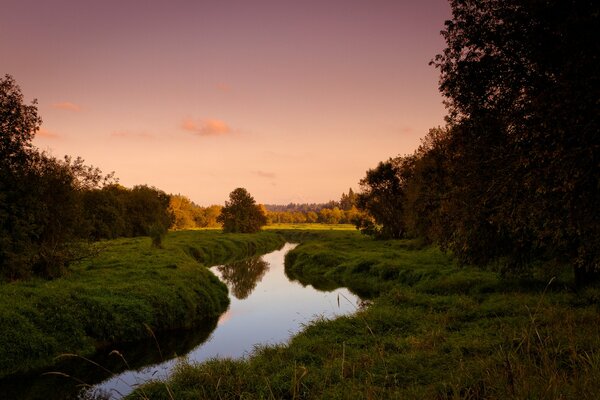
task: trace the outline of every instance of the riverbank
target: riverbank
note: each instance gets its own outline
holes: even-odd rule
[[[150,238],[130,238],[102,242],[103,251],[95,258],[74,264],[65,277],[50,281],[37,279],[0,285],[0,377],[52,365],[60,354],[75,353],[83,357],[92,354],[97,348],[111,343],[134,341],[148,338],[150,333],[196,326],[206,320],[212,321],[226,310],[228,304],[227,289],[206,267],[239,259],[273,250],[283,245],[284,239],[276,233],[264,232],[250,235],[224,234],[219,230],[172,232],[167,235],[162,249],[151,248]]]
[[[129,398],[155,399],[320,398],[504,399],[537,398],[593,399],[600,390],[600,290],[597,286],[574,293],[570,270],[555,269],[552,273],[535,271],[526,279],[506,279],[493,272],[470,267],[460,267],[436,248],[424,247],[413,241],[375,241],[353,232],[280,232],[287,237],[302,237],[303,243],[287,255],[286,272],[303,283],[326,288],[344,286],[373,298],[371,306],[351,316],[329,321],[316,321],[285,345],[259,348],[251,357],[241,360],[219,360],[193,365],[181,362],[169,381],[146,384]]]

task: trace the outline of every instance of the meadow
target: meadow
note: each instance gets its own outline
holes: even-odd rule
[[[535,399],[595,399],[600,390],[600,288],[592,287],[574,291],[571,269],[540,265],[525,277],[502,276],[493,270],[457,265],[450,256],[433,247],[412,240],[374,240],[350,231],[321,230],[305,231],[279,229],[274,231],[290,240],[302,242],[286,256],[286,273],[303,284],[328,289],[344,285],[369,300],[369,305],[351,316],[313,322],[286,344],[260,347],[249,357],[239,360],[223,359],[194,364],[181,360],[170,380],[147,383],[128,397],[134,399],[395,399]]]
[[[168,234],[161,248],[153,248],[149,237],[125,238],[97,243],[101,250],[96,257],[73,264],[66,276],[53,280],[35,279],[0,284],[0,377],[53,365],[60,354],[68,353],[89,356],[99,349],[118,342],[129,342],[148,338],[155,333],[212,323],[228,306],[227,288],[205,267],[240,259],[279,248],[285,242],[281,236],[271,232],[264,232],[252,235],[224,234],[219,230],[172,232]]]

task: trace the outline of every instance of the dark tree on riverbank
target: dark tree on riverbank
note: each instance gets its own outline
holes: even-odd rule
[[[413,157],[413,162],[395,168],[398,182],[406,178],[402,191],[383,201],[410,234],[421,236],[448,249],[464,263],[483,264],[498,262],[506,272],[522,273],[537,260],[547,265],[573,264],[580,283],[590,280],[600,268],[600,220],[597,208],[600,203],[600,67],[600,41],[596,40],[600,11],[600,3],[589,1],[451,0],[452,18],[442,33],[448,46],[432,63],[441,71],[440,88],[449,111],[447,127],[431,131]],[[371,189],[367,185],[359,196],[370,197]],[[384,189],[391,194],[396,188]],[[376,212],[366,209],[376,218]]]
[[[451,2],[453,17],[443,33],[448,48],[433,61],[441,72],[440,89],[446,97],[452,129],[453,164],[455,169],[450,176],[452,187],[448,204],[450,210],[480,223],[457,223],[468,236],[456,237],[453,248],[475,258],[507,257],[515,266],[539,257],[573,262],[578,272],[600,268],[600,233],[597,207],[600,202],[600,145],[599,124],[600,72],[599,66],[600,43],[596,38],[599,24],[600,6],[598,2],[573,0],[545,1],[494,0],[490,1],[455,0]],[[487,241],[484,246],[465,246],[469,242]]]
[[[111,174],[104,177],[99,169],[85,165],[81,158],[66,157],[61,160],[39,151],[32,145],[32,141],[41,124],[35,100],[31,105],[25,104],[21,90],[12,77],[8,75],[0,79],[0,279],[12,280],[26,278],[33,275],[52,279],[63,274],[70,263],[91,254],[91,242],[98,239],[125,236],[147,235],[151,233],[156,237],[164,234],[172,223],[171,214],[168,210],[169,196],[161,190],[143,185],[129,189],[116,185]]]
[[[79,253],[80,247],[74,239],[80,235],[80,214],[77,202],[78,190],[78,174],[86,171],[77,168],[81,166],[67,159],[62,162],[37,151],[31,142],[41,123],[35,100],[30,105],[26,105],[19,87],[11,76],[7,75],[0,81],[0,273],[3,277],[11,280],[29,276],[34,273],[46,277],[54,277],[60,275],[69,261]]]
[[[382,162],[375,168],[367,171],[366,176],[360,182],[361,191],[356,197],[357,208],[367,213],[363,217],[356,219],[354,223],[361,232],[381,238],[388,239],[397,239],[406,236],[406,226],[403,216],[403,212],[405,200],[405,192],[408,175],[411,169],[406,167],[412,164],[412,157],[399,157]]]
[[[249,233],[258,232],[267,223],[267,219],[261,207],[257,205],[253,197],[243,188],[238,188],[230,193],[229,201],[226,201],[221,213],[216,220],[223,225],[224,232],[239,233]]]

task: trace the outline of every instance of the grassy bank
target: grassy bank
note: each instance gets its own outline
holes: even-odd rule
[[[600,289],[591,288],[578,292],[572,291],[569,272],[556,270],[559,276],[553,279],[547,273],[535,273],[527,279],[505,279],[490,271],[458,266],[436,248],[420,247],[418,243],[409,241],[374,241],[352,232],[323,232],[302,235],[305,242],[287,255],[286,272],[304,283],[327,287],[344,285],[373,297],[372,305],[350,317],[315,322],[285,345],[260,348],[247,360],[216,360],[196,365],[180,363],[170,381],[147,384],[133,394],[130,398],[179,399],[289,398],[294,399],[389,399],[393,398],[428,399],[524,399],[595,399],[600,390]]]
[[[147,326],[155,332],[193,326],[220,315],[228,305],[227,288],[205,266],[219,264],[272,250],[284,244],[281,236],[267,232],[249,235],[222,234],[219,230],[171,232],[166,236],[163,249],[151,248],[149,238],[119,239],[102,243],[104,249],[97,257],[74,265],[67,276],[52,281],[34,280],[0,285],[0,377],[52,364],[53,358],[62,353],[92,354],[98,346],[115,342],[144,339],[149,336]]]

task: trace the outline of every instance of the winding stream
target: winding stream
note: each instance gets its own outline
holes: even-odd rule
[[[75,359],[55,367],[54,371],[64,371],[70,378],[57,374],[7,379],[5,383],[0,381],[0,393],[20,399],[50,398],[63,399],[92,394],[103,399],[119,399],[147,380],[167,377],[180,356],[184,355],[190,362],[199,362],[212,358],[237,358],[249,355],[256,346],[283,343],[317,317],[329,318],[354,312],[360,306],[360,299],[345,288],[325,293],[288,279],[284,270],[284,255],[297,245],[288,243],[281,249],[265,255],[230,264],[210,268],[229,287],[230,307],[217,321],[207,323],[205,327],[194,331],[172,332],[139,343],[111,347],[119,352],[105,351],[90,361]],[[101,382],[82,392],[77,381],[88,383]],[[110,371],[124,371],[117,374]]]

